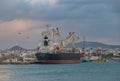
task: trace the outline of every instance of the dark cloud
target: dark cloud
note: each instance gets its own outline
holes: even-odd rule
[[[112,12],[113,13],[118,17],[119,17],[120,20],[120,0],[113,0],[111,4],[109,4],[109,6]],[[119,22],[120,22],[120,21],[119,20]]]
[[[19,19],[23,19],[23,22],[27,23],[29,20],[33,20],[30,22],[34,22],[36,25],[32,25],[32,27],[28,28],[27,28],[25,32],[30,32],[30,31],[34,34],[31,34],[32,37],[37,36],[34,41],[37,40],[39,40],[39,38],[35,32],[37,31],[38,33],[41,29],[45,29],[45,24],[51,24],[51,26],[56,26],[60,27],[63,32],[66,32],[63,34],[67,34],[70,31],[74,31],[81,36],[87,35],[89,41],[90,40],[103,39],[112,40],[113,45],[114,44],[120,44],[120,32],[119,34],[120,26],[120,5],[120,0],[57,0],[57,2],[55,5],[51,5],[47,3],[42,4],[39,2],[32,4],[29,3],[31,2],[28,2],[32,0],[9,0],[11,1],[5,0],[0,0],[0,26],[5,26],[1,23],[7,22],[10,24],[9,22],[16,20],[16,22],[20,22]],[[15,42],[15,41],[11,39],[11,41]],[[42,22],[40,25],[39,23],[42,21]],[[4,39],[7,40],[7,38]],[[31,44],[31,42],[28,43]],[[2,44],[4,41],[3,39],[3,41]],[[43,1],[45,0],[41,0]]]
[[[29,3],[24,2],[26,1],[20,0],[10,0],[12,1],[8,4],[9,3],[5,0],[2,0],[1,4],[3,3],[5,5],[1,5],[0,11],[1,12],[0,15],[0,19],[3,20],[7,20],[19,18],[26,18],[42,20],[54,20],[71,19],[87,19],[92,18],[90,19],[100,18],[108,15],[105,15],[111,12],[109,8],[109,6],[116,6],[113,4],[117,3],[118,4],[119,2],[111,0],[105,0],[107,1],[101,0],[88,0],[90,1],[86,0],[58,0],[57,4],[58,5],[54,7],[49,5],[40,5],[39,3],[33,6],[29,5]],[[117,5],[113,11],[119,12],[119,8],[117,7],[120,5]],[[112,3],[113,2],[115,3]]]

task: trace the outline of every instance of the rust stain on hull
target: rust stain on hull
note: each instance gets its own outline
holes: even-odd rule
[[[81,62],[81,60],[40,60],[39,63],[44,64],[66,64],[77,63]]]

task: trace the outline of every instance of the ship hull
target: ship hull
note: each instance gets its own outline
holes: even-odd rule
[[[71,53],[57,54],[51,54],[41,53],[37,53],[35,54],[38,61],[35,63],[46,64],[64,64],[73,63],[77,63],[81,62],[81,54],[77,53]]]

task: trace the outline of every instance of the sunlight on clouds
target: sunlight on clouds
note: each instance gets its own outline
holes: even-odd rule
[[[25,30],[27,26],[27,23],[23,21],[25,20],[11,20],[13,21],[8,21],[1,23],[0,24],[0,30],[5,31],[6,30],[7,31],[11,31],[12,29],[12,31]]]
[[[36,27],[38,27],[46,23],[42,21],[32,20],[27,20],[21,19],[17,20],[18,19],[10,21],[2,22],[0,24],[0,36],[7,36],[12,35],[17,32],[24,31],[29,31],[29,29],[34,29]],[[34,30],[32,30],[32,31],[33,31]]]
[[[41,5],[46,5],[55,6],[57,2],[57,0],[24,0],[27,2],[31,4],[32,5],[40,4]]]
[[[55,6],[57,4],[57,0],[49,0],[51,6]]]
[[[39,41],[41,34],[41,32],[46,28],[45,24],[46,26],[46,22],[47,24],[48,22],[37,20],[21,19],[15,19],[15,20],[0,22],[0,43],[2,47],[2,48],[6,48],[5,49],[14,44],[16,44],[16,43],[21,45],[21,46],[29,48],[29,47],[32,48],[30,47],[34,47],[36,46],[35,42],[36,44],[38,40]],[[3,45],[7,45],[7,47],[3,47],[5,46]]]

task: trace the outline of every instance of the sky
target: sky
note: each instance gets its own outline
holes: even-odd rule
[[[0,49],[8,49],[17,44],[25,48],[36,48],[38,44],[39,40],[41,40],[41,32],[46,29],[46,25],[48,24],[52,27],[57,27],[59,28],[61,32],[63,37],[68,36],[66,35],[70,32],[75,32],[79,37],[80,35],[80,41],[83,41],[84,36],[86,37],[86,41],[99,42],[112,45],[120,45],[120,4],[120,0],[0,0]]]

